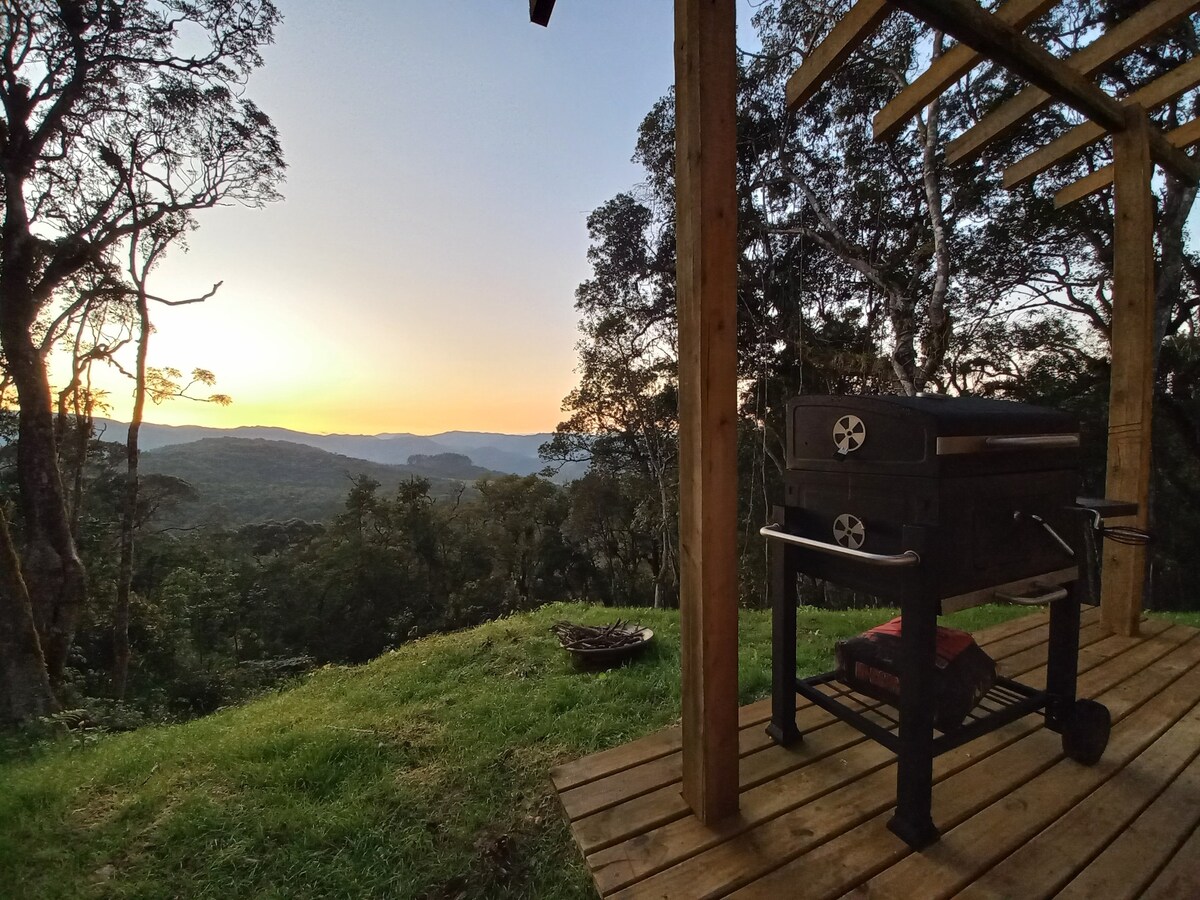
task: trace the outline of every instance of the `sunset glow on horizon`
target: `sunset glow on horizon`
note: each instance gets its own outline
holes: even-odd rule
[[[260,210],[224,207],[200,213],[187,252],[174,251],[152,277],[152,292],[172,299],[199,296],[221,280],[221,289],[206,304],[155,309],[150,366],[212,370],[218,391],[233,396],[231,407],[180,400],[145,407],[146,422],[213,426],[270,425],[310,432],[432,434],[449,430],[549,432],[565,417],[560,404],[576,382],[574,289],[588,277],[586,219],[591,210],[639,182],[642,171],[630,162],[640,120],[673,83],[672,4],[631,1],[565,4],[548,30],[529,24],[524,1],[493,4],[391,4],[361,0],[339,4],[281,4],[285,20],[246,92],[278,125],[289,167],[282,201]],[[108,392],[109,418],[128,420],[131,382],[112,371],[95,375],[97,386]]]

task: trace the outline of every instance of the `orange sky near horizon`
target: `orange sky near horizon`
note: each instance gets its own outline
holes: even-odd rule
[[[641,120],[673,82],[673,4],[628,0],[565,4],[548,30],[529,24],[525,2],[439,4],[346,0],[337,4],[283,4],[284,21],[246,92],[278,126],[288,165],[283,200],[258,211],[225,206],[201,212],[186,251],[174,250],[152,276],[151,292],[176,300],[203,295],[219,280],[222,288],[204,304],[155,309],[151,366],[212,370],[218,391],[233,396],[228,408],[179,399],[145,410],[146,422],[214,426],[271,425],[309,432],[433,434],[453,430],[529,433],[552,431],[564,417],[561,402],[577,381],[575,288],[588,277],[586,216],[617,193],[634,189],[645,175],[631,160]],[[96,386],[108,391],[110,417],[127,422],[132,404],[129,380],[110,371],[96,375]],[[743,46],[753,46],[750,0],[738,0]]]
[[[284,21],[246,91],[278,126],[288,165],[283,200],[258,211],[226,206],[201,212],[187,252],[172,252],[152,277],[151,292],[174,299],[203,295],[219,279],[223,287],[205,304],[155,310],[150,365],[214,371],[217,390],[234,398],[230,407],[179,400],[145,408],[148,422],[215,426],[272,425],[310,432],[431,434],[451,430],[527,433],[551,431],[562,418],[561,401],[576,383],[574,288],[588,276],[586,218],[590,211],[643,177],[630,161],[640,120],[672,82],[672,5],[629,0],[563,9],[548,30],[529,24],[527,4],[397,4],[366,0],[337,4],[283,4]],[[97,385],[108,391],[111,418],[126,421],[131,407],[129,380],[112,372],[97,375]]]

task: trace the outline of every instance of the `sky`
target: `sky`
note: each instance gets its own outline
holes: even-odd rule
[[[216,296],[202,305],[157,310],[149,365],[214,371],[217,390],[234,398],[230,407],[179,400],[146,408],[146,422],[219,426],[272,425],[313,432],[430,434],[455,429],[517,433],[549,431],[562,419],[561,402],[576,381],[574,290],[588,276],[586,215],[611,197],[640,183],[644,174],[631,161],[638,124],[673,81],[673,4],[667,0],[560,0],[548,29],[528,22],[528,0],[335,0],[276,0],[285,18],[246,92],[279,127],[288,165],[283,201],[257,211],[232,206],[201,213],[187,253],[175,252],[155,274],[151,291],[172,298],[197,296],[223,281]],[[106,384],[113,418],[128,417],[128,385],[116,379]],[[739,0],[740,29],[748,29],[752,0]]]

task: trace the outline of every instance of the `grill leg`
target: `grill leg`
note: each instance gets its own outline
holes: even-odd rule
[[[940,835],[931,818],[933,747],[933,702],[936,643],[936,605],[925,598],[905,599],[902,606],[900,681],[899,738],[896,812],[887,827],[913,849],[919,850],[937,841]]]
[[[794,560],[794,554],[783,542],[771,541],[768,548],[770,562],[772,615],[772,719],[766,730],[775,743],[784,746],[793,745],[802,739],[796,724],[796,600],[796,581],[798,572]],[[777,506],[773,508],[774,521],[786,527],[786,509]]]
[[[1050,604],[1050,616],[1047,665],[1047,693],[1046,726],[1053,731],[1061,733],[1067,718],[1074,706],[1076,698],[1080,617],[1080,603],[1077,582],[1071,582],[1065,585],[1067,596]]]

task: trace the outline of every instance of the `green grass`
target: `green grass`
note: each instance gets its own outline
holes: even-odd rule
[[[152,727],[79,745],[65,741],[0,756],[0,895],[35,898],[342,898],[582,898],[594,895],[548,782],[552,765],[635,738],[676,721],[679,709],[679,630],[676,612],[607,609],[562,604],[460,633],[426,638],[357,668],[325,667],[294,688],[185,725]],[[617,670],[576,672],[547,630],[559,618],[598,623],[618,616],[652,626],[658,637],[643,659]],[[834,641],[889,618],[889,610],[829,612],[804,609],[799,614],[799,665],[811,673],[828,667]],[[770,613],[741,613],[740,697],[743,704],[768,694],[770,679]],[[973,630],[1026,612],[1018,607],[982,607],[950,618],[950,623]]]
[[[1197,628],[1200,628],[1200,611],[1190,611],[1186,612],[1155,612],[1151,614],[1178,624],[1182,624]]]

